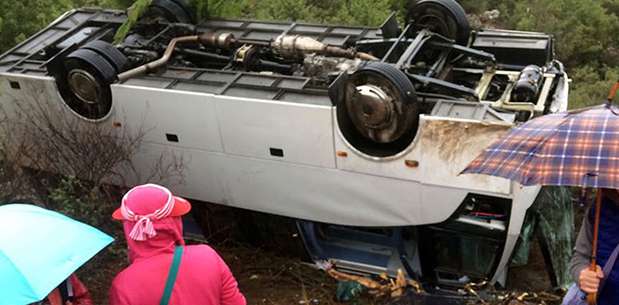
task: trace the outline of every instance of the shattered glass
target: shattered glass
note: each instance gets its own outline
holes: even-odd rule
[[[554,278],[550,281],[557,284],[557,288],[567,288],[572,282],[568,266],[572,254],[575,236],[574,223],[574,213],[572,195],[572,188],[560,186],[544,186],[533,204],[527,212],[517,247],[511,261],[511,266],[522,266],[527,264],[533,238],[537,237],[542,247],[547,249]]]

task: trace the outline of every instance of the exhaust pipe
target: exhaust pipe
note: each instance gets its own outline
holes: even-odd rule
[[[163,56],[156,60],[119,74],[118,75],[118,80],[123,82],[131,78],[139,76],[147,73],[152,72],[165,65],[169,60],[175,48],[178,43],[199,42],[199,36],[195,35],[190,36],[184,36],[175,38],[171,40],[166,49]]]

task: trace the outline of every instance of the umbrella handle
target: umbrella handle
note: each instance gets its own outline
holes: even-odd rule
[[[595,215],[593,231],[592,247],[592,254],[590,270],[595,271],[597,266],[596,258],[597,252],[597,248],[599,228],[600,217],[602,190],[598,189],[596,192],[595,207]],[[597,293],[587,294],[587,303],[590,305],[595,305],[597,300]],[[619,87],[619,81],[615,87]]]
[[[587,304],[590,305],[595,305],[597,301],[597,295],[596,293],[592,293],[587,295]]]
[[[610,90],[609,95],[607,99],[609,104],[613,102],[612,101],[616,95],[616,94],[619,89],[619,81],[617,81]]]

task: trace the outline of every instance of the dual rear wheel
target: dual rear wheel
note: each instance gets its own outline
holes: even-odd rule
[[[112,99],[110,85],[116,81],[117,74],[122,72],[127,62],[126,57],[117,49],[105,41],[97,40],[88,43],[66,56],[63,61],[64,71],[60,75],[56,75],[56,80],[60,93],[68,107],[79,116],[89,120],[99,120],[104,118],[110,113],[112,106]]]
[[[117,75],[127,69],[127,59],[125,55],[107,41],[96,40],[87,43],[71,53],[63,59],[61,72],[55,73],[56,82],[65,104],[75,113],[84,119],[96,121],[106,118],[110,114],[112,107],[112,97],[110,85],[117,80]],[[140,19],[145,22],[160,21],[174,23],[194,23],[195,17],[192,10],[187,4],[185,0],[153,0],[150,6]]]

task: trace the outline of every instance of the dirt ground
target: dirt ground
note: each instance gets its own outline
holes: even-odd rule
[[[203,206],[194,205],[193,218],[185,219],[184,229],[187,244],[207,243],[221,255],[229,266],[239,283],[239,287],[251,305],[331,305],[344,304],[335,301],[337,282],[322,271],[309,264],[303,262],[304,251],[299,251],[299,239],[295,229],[287,226],[286,222],[281,219],[266,215],[254,215],[249,218],[244,214],[230,209],[208,210],[201,210]],[[107,304],[107,292],[114,276],[127,265],[126,252],[120,225],[110,227],[113,232],[107,232],[118,237],[115,242],[96,256],[77,273],[89,288],[96,304]],[[519,291],[534,292],[544,291],[550,288],[550,282],[546,273],[544,261],[536,241],[532,246],[527,267],[512,268],[509,275],[508,285]],[[345,304],[357,305],[392,304],[391,300],[384,297],[377,298],[366,293],[358,301]],[[268,222],[275,225],[276,231],[269,231],[260,225]],[[533,303],[501,302],[497,304],[539,304]],[[396,303],[410,305],[404,301]],[[204,215],[203,220],[196,215]],[[544,304],[557,303],[548,301]],[[240,227],[239,223],[247,224]],[[247,226],[248,222],[255,224]],[[520,296],[522,292],[514,294]]]
[[[337,304],[333,299],[335,295],[336,282],[323,272],[297,260],[289,258],[284,258],[273,253],[269,253],[259,249],[238,246],[236,247],[221,247],[220,252],[230,266],[238,281],[241,290],[245,295],[250,304]],[[255,261],[251,264],[243,264],[249,261]]]
[[[298,304],[319,305],[323,304],[330,305],[344,304],[335,301],[337,282],[322,271],[318,270],[294,257],[287,257],[251,246],[228,243],[211,246],[218,251],[230,267],[238,282],[240,289],[248,300],[248,304],[257,305],[290,305]],[[108,304],[107,292],[113,278],[116,274],[126,266],[127,261],[122,241],[117,241],[114,245],[108,248],[94,258],[77,273],[90,289],[95,304]],[[532,276],[523,269],[516,269],[510,276],[510,280],[515,287],[522,291],[540,291],[542,287],[548,285],[548,279],[540,275]],[[366,295],[356,302],[345,304],[360,305],[374,305],[391,303],[388,299]],[[531,256],[531,268],[543,268],[543,262],[534,249]],[[499,304],[538,304],[514,302]]]
[[[325,304],[340,304],[334,301],[336,282],[324,273],[296,259],[282,257],[266,251],[248,246],[234,245],[212,245],[220,254],[230,267],[238,282],[240,289],[246,297],[249,304],[310,304],[314,305]],[[107,291],[115,274],[124,268],[127,262],[120,245],[116,245],[101,253],[82,269],[77,272],[80,277],[90,289],[95,304],[108,304]],[[363,304],[375,304],[371,299]]]

